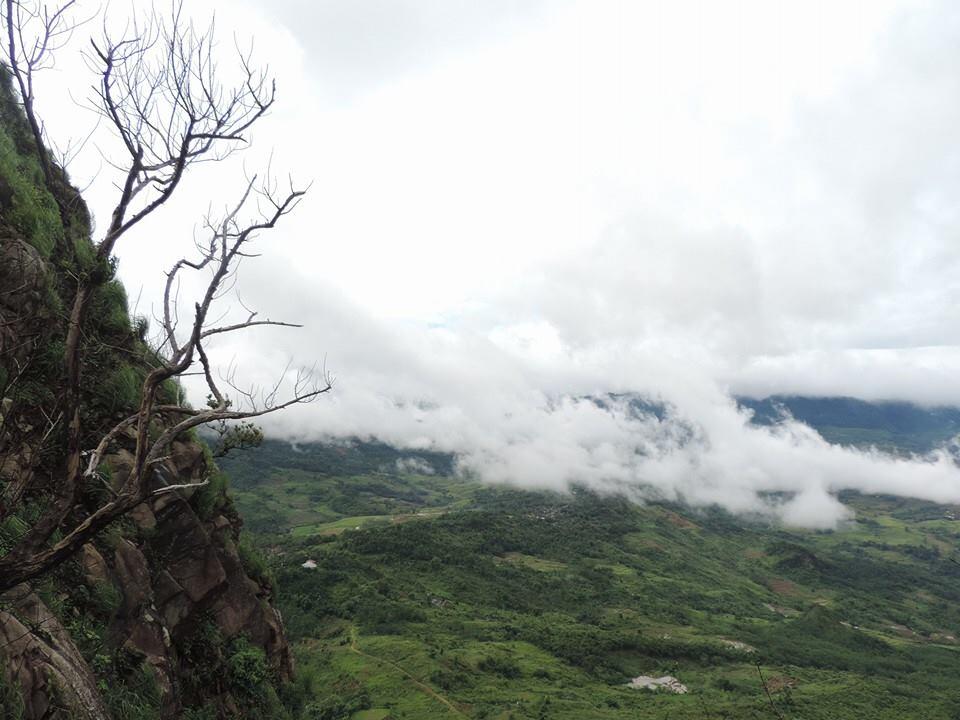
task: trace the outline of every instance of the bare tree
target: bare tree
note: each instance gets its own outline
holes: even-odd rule
[[[77,0],[69,0],[52,8],[43,3],[30,3],[19,0],[5,0],[5,24],[7,39],[7,60],[10,71],[16,81],[25,113],[36,145],[36,150],[47,184],[53,184],[54,177],[42,123],[38,119],[34,105],[34,80],[37,72],[52,67],[57,50],[61,49],[69,40],[79,23],[72,18],[70,12]]]
[[[205,240],[197,243],[197,257],[179,259],[168,273],[162,311],[162,332],[157,363],[144,380],[137,410],[103,435],[84,463],[81,381],[83,368],[82,331],[92,292],[110,278],[110,260],[118,240],[173,197],[186,171],[196,163],[222,160],[245,144],[248,130],[273,107],[276,86],[266,71],[254,68],[250,52],[237,51],[236,83],[225,84],[215,59],[213,24],[200,33],[183,16],[177,3],[167,17],[150,11],[144,19],[134,19],[119,38],[104,30],[102,40],[92,42],[85,58],[100,78],[94,92],[95,107],[118,137],[126,153],[122,161],[111,161],[123,176],[109,225],[96,247],[95,269],[78,278],[67,324],[63,361],[64,389],[60,412],[66,424],[63,443],[63,462],[53,499],[39,519],[0,560],[0,591],[43,574],[70,556],[106,526],[150,497],[188,487],[164,484],[157,471],[174,439],[194,427],[257,417],[312,400],[332,388],[329,375],[284,370],[276,385],[263,392],[239,388],[232,374],[217,379],[206,350],[213,337],[262,325],[298,326],[259,318],[252,311],[241,322],[217,326],[212,310],[227,288],[239,262],[250,255],[247,247],[260,234],[271,229],[299,203],[306,190],[290,184],[283,190],[270,178],[249,177],[238,201],[219,218],[207,217],[204,222]],[[74,2],[64,2],[54,13],[6,0],[10,65],[20,64],[20,92],[28,118],[34,110],[32,76],[69,23],[63,14]],[[126,479],[107,502],[72,526],[67,522],[84,479],[96,477],[102,460],[117,439],[132,432],[135,444],[133,465]],[[201,409],[158,403],[158,391],[167,380],[183,376],[197,366],[210,392],[209,406]],[[180,275],[187,271],[211,273],[205,289],[193,308],[192,319],[180,327],[177,309],[177,289]],[[21,47],[23,19],[42,19],[40,50]],[[43,154],[41,126],[34,121],[39,154]],[[293,387],[287,396],[280,396],[286,378]],[[161,421],[159,434],[150,432]],[[58,529],[59,540],[49,542]]]

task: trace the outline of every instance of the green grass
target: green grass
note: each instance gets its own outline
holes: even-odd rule
[[[54,198],[47,189],[39,163],[34,154],[20,150],[10,132],[11,128],[5,123],[0,123],[0,186],[8,197],[3,216],[44,258],[49,258],[55,247],[64,234],[58,207]]]
[[[517,552],[509,552],[502,555],[504,556],[494,558],[495,561],[505,562],[519,565],[543,572],[555,572],[564,570],[568,567],[566,563],[544,559]]]
[[[364,710],[359,711],[352,716],[352,720],[388,720],[390,716],[391,712],[389,709],[381,708],[376,708],[372,709]]]

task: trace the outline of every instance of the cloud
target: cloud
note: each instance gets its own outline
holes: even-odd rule
[[[959,502],[960,473],[946,452],[919,459],[833,447],[803,424],[754,428],[730,395],[798,392],[939,403],[960,401],[948,382],[957,369],[960,251],[953,239],[958,173],[951,140],[960,109],[952,92],[957,12],[936,3],[919,11],[886,4],[866,18],[837,9],[837,33],[826,36],[810,24],[815,14],[789,6],[796,34],[763,34],[778,23],[755,5],[741,55],[729,51],[731,26],[745,17],[703,17],[692,37],[703,43],[698,60],[690,61],[689,10],[661,16],[602,4],[595,11],[578,6],[543,31],[408,77],[367,97],[367,111],[392,118],[352,189],[367,206],[356,205],[347,235],[366,247],[360,280],[315,287],[319,273],[301,263],[263,264],[241,283],[246,300],[284,317],[309,316],[310,330],[250,355],[241,345],[221,350],[253,360],[252,374],[266,376],[288,356],[326,357],[339,376],[334,395],[271,420],[273,432],[300,440],[339,435],[374,436],[396,445],[456,452],[461,469],[489,481],[560,490],[576,483],[640,499],[661,497],[775,517],[795,526],[832,527],[849,515],[834,495],[845,488]],[[666,417],[638,416],[625,404],[594,402],[610,392],[638,392],[668,404]],[[323,203],[310,218],[329,231],[348,227],[322,218],[339,210]],[[571,82],[553,86],[543,57]],[[658,31],[675,39],[675,46],[647,44]],[[518,85],[541,92],[535,103],[522,97]],[[276,277],[283,277],[283,296],[271,292]],[[501,118],[513,98],[519,111]],[[337,257],[351,274],[351,255]]]
[[[402,473],[414,473],[424,475],[434,475],[436,472],[435,468],[427,461],[420,458],[411,457],[405,458],[398,458],[395,463],[395,471]]]
[[[927,406],[960,405],[960,390],[954,381],[960,371],[960,349],[955,346],[877,349],[816,350],[781,356],[761,356],[752,359],[741,368],[731,386],[737,394],[760,398],[775,394],[791,394],[815,396],[850,396],[872,401],[905,400]]]
[[[257,345],[273,350],[250,355],[246,339],[216,347],[218,358],[246,356],[240,369],[246,377],[268,379],[291,357],[326,357],[339,376],[333,394],[266,420],[271,434],[301,441],[347,436],[374,437],[402,448],[432,449],[456,453],[460,470],[490,482],[562,491],[577,483],[604,493],[619,493],[638,500],[664,498],[702,506],[716,504],[738,513],[759,514],[806,527],[832,527],[850,515],[834,496],[842,488],[912,496],[943,502],[960,502],[960,472],[946,451],[922,458],[902,458],[832,446],[805,425],[790,421],[775,427],[756,427],[697,359],[677,352],[681,346],[630,349],[630,353],[596,352],[596,346],[573,347],[552,337],[554,353],[542,351],[550,342],[525,343],[524,338],[544,338],[544,327],[514,327],[515,333],[452,331],[446,328],[406,327],[377,323],[342,297],[311,288],[309,278],[266,261],[255,272],[263,272],[262,293],[253,292],[246,300],[270,305],[272,310],[295,312],[306,296],[321,311],[304,331],[271,330]],[[638,413],[627,397],[609,397],[608,392],[636,391],[666,403],[666,414]],[[285,303],[270,302],[267,278],[283,277]]]
[[[312,70],[323,79],[317,90],[335,100],[348,100],[383,85],[419,68],[439,62],[527,26],[548,11],[557,12],[568,3],[537,0],[520,3],[504,0],[280,0],[272,5],[271,11],[284,25],[292,30],[299,42],[310,50],[309,59]]]
[[[261,316],[305,322],[304,331],[262,330],[253,338],[223,338],[215,353],[221,365],[236,359],[242,376],[266,384],[291,357],[307,363],[324,358],[338,377],[334,394],[270,420],[269,430],[287,437],[374,436],[403,447],[429,447],[458,453],[462,468],[489,481],[562,489],[574,482],[638,498],[659,496],[777,516],[794,525],[832,526],[846,515],[832,494],[844,487],[960,502],[960,476],[946,454],[906,460],[832,447],[802,425],[754,428],[729,396],[790,392],[958,403],[955,378],[960,367],[960,243],[957,72],[960,11],[949,2],[642,3],[588,2],[516,4],[504,2],[285,2],[271,5],[238,2],[220,33],[256,34],[259,52],[280,74],[280,100],[244,159],[247,171],[264,167],[274,145],[273,169],[315,182],[305,203],[255,248],[266,255],[242,268],[236,290]],[[120,246],[120,272],[144,311],[156,306],[163,269],[190,248],[195,219],[235,197],[244,168],[237,162],[200,168],[185,182],[183,195]],[[627,406],[592,402],[608,393],[637,392],[669,403],[668,417],[638,417]],[[106,169],[88,193],[99,218],[106,217],[116,190]],[[38,89],[54,130],[72,131],[74,110]],[[79,183],[94,174],[95,162],[76,166]],[[64,70],[63,88],[90,82]]]

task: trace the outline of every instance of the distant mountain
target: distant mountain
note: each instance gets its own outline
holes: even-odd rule
[[[760,425],[773,425],[783,421],[788,416],[806,424],[818,431],[829,443],[862,447],[873,446],[895,452],[926,453],[944,444],[960,433],[960,407],[924,407],[905,402],[869,402],[849,397],[819,397],[776,395],[761,399],[737,398],[738,405],[753,411],[753,423]]]

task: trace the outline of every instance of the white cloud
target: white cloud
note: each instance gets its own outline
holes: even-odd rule
[[[258,51],[279,73],[280,100],[244,161],[259,168],[274,148],[273,167],[315,182],[306,203],[260,246],[267,256],[242,269],[238,290],[266,316],[307,322],[301,333],[272,330],[220,346],[220,361],[236,357],[252,379],[265,379],[291,355],[306,362],[325,356],[338,377],[335,394],[276,419],[276,429],[297,437],[370,434],[398,444],[459,451],[463,464],[491,480],[559,488],[572,481],[629,493],[656,492],[742,511],[768,510],[797,525],[830,525],[844,514],[830,494],[843,486],[960,502],[960,477],[945,456],[910,462],[834,448],[795,423],[776,431],[750,427],[728,393],[794,392],[957,403],[960,291],[958,101],[960,11],[948,2],[539,2],[519,13],[514,2],[285,2],[272,6],[241,1],[220,16],[221,34],[257,35]],[[189,248],[193,223],[209,204],[223,205],[237,193],[241,167],[235,164],[200,169],[171,206],[120,247],[121,273],[143,310],[156,303],[163,268]],[[571,397],[633,390],[664,398],[675,406],[678,422],[642,421]],[[66,68],[38,93],[52,133],[77,135],[78,116],[64,92],[88,83]],[[88,192],[101,219],[111,206],[110,173],[104,170]],[[98,167],[89,157],[73,173],[82,184]],[[793,494],[781,506],[764,502],[767,491]],[[214,6],[197,2],[198,16]]]

